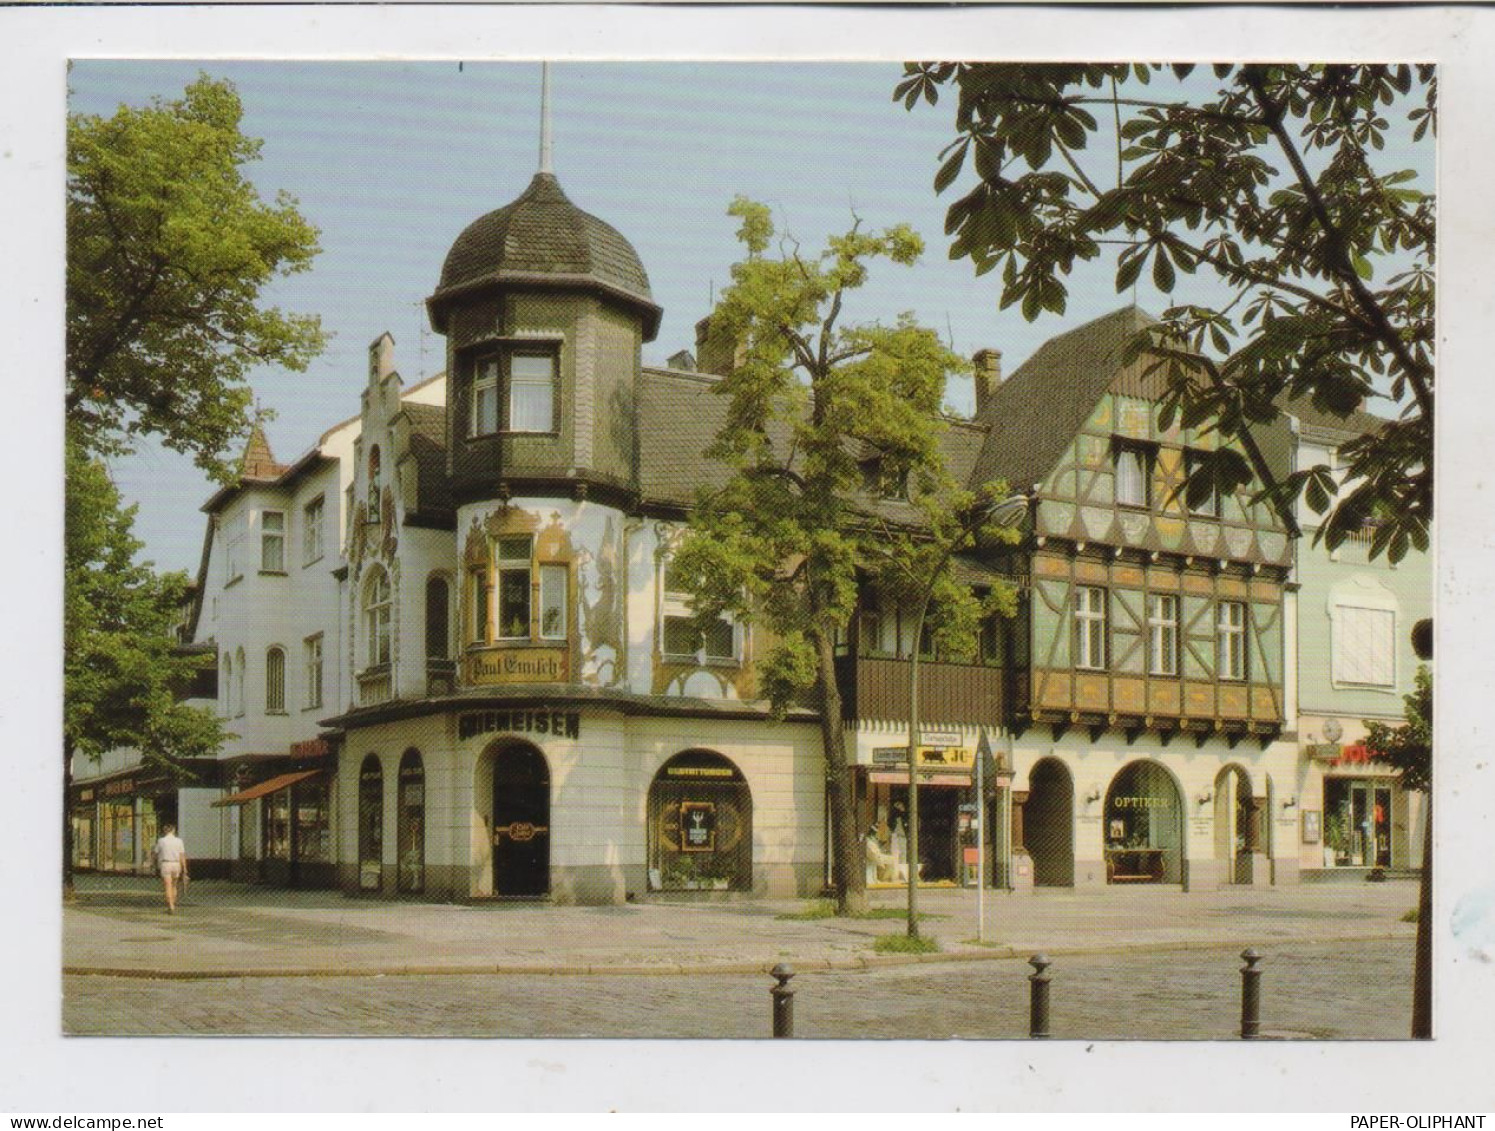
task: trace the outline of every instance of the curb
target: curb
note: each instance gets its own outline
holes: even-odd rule
[[[715,964],[683,964],[675,962],[652,964],[601,963],[583,964],[525,964],[493,963],[442,966],[397,964],[359,968],[333,967],[278,967],[187,970],[162,970],[139,967],[63,965],[64,976],[122,978],[169,981],[333,977],[408,977],[492,975],[499,976],[674,976],[762,974],[767,977],[777,961],[732,961]],[[1040,952],[1061,957],[1178,951],[1224,950],[1237,951],[1247,945],[1263,946],[1320,945],[1339,942],[1370,942],[1413,938],[1411,930],[1278,939],[1257,943],[1211,940],[1171,940],[1092,945],[999,945],[980,950],[960,950],[921,954],[864,954],[841,958],[789,959],[799,975],[808,972],[854,972],[914,965],[990,961],[1025,961],[1028,955]]]

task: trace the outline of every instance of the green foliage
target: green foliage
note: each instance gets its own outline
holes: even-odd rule
[[[1398,726],[1390,726],[1382,722],[1367,721],[1366,745],[1377,759],[1390,763],[1400,771],[1403,786],[1408,789],[1427,791],[1431,789],[1433,712],[1431,672],[1427,666],[1420,665],[1416,674],[1414,692],[1404,697],[1406,722]]]
[[[220,721],[211,713],[181,704],[177,697],[190,683],[201,659],[177,652],[172,632],[182,608],[189,580],[181,573],[157,575],[148,564],[136,564],[135,557],[142,544],[131,534],[135,508],[124,507],[103,466],[70,442],[67,448],[64,613],[64,753],[96,758],[113,748],[136,747],[148,764],[171,766],[180,759],[215,755],[223,737]]]
[[[880,954],[918,954],[939,952],[940,948],[936,940],[922,936],[912,936],[902,933],[877,936],[874,940],[874,950]]]
[[[709,321],[709,349],[736,361],[716,389],[729,406],[709,453],[730,472],[722,487],[701,493],[673,562],[675,575],[692,596],[701,623],[725,613],[764,625],[770,646],[757,657],[760,689],[779,713],[808,699],[819,711],[836,829],[834,857],[842,911],[847,890],[861,892],[861,844],[852,825],[849,782],[833,658],[834,644],[847,627],[866,574],[879,572],[938,585],[948,635],[970,632],[976,615],[969,594],[955,594],[939,575],[954,550],[939,540],[956,531],[961,540],[988,523],[975,495],[960,491],[943,467],[941,407],[947,377],[965,364],[908,313],[889,324],[843,321],[847,305],[877,259],[911,265],[923,244],[906,225],[865,233],[859,220],[816,255],[805,255],[792,236],[778,235],[768,208],[740,197],[730,206],[745,252]],[[883,489],[894,484],[906,498],[885,498]]]
[[[956,131],[933,185],[941,193],[956,183],[970,158],[977,180],[946,212],[951,258],[969,257],[979,275],[1001,268],[1001,307],[1019,305],[1027,320],[1066,309],[1066,278],[1078,262],[1114,255],[1118,293],[1148,272],[1158,290],[1172,295],[1184,276],[1209,272],[1231,295],[1219,308],[1180,303],[1164,312],[1162,325],[1133,345],[1168,375],[1165,419],[1180,413],[1186,426],[1212,421],[1226,437],[1243,439],[1250,462],[1225,448],[1200,463],[1198,496],[1257,480],[1292,530],[1291,505],[1300,494],[1316,513],[1330,512],[1318,535],[1331,550],[1373,518],[1378,524],[1370,552],[1398,560],[1410,549],[1426,550],[1433,505],[1432,455],[1435,202],[1409,169],[1383,168],[1391,116],[1402,116],[1412,145],[1432,146],[1436,123],[1436,71],[1429,65],[1214,66],[1214,90],[1187,66],[909,63],[893,95],[909,108],[954,87]],[[1253,448],[1249,431],[1277,419],[1285,403],[1298,398],[1339,417],[1385,394],[1393,421],[1341,448],[1348,483],[1339,494],[1328,468],[1308,468],[1280,477]]]
[[[319,321],[260,305],[261,291],[275,279],[306,270],[318,250],[316,230],[298,212],[295,200],[283,193],[265,204],[242,170],[258,157],[261,142],[240,133],[241,104],[232,84],[203,76],[187,87],[183,99],[121,108],[110,118],[73,113],[68,120],[67,299],[67,417],[75,440],[90,452],[108,455],[128,451],[138,436],[155,435],[166,447],[193,455],[198,465],[227,483],[235,470],[220,456],[249,431],[251,395],[244,376],[254,364],[274,364],[301,371],[324,344]]]

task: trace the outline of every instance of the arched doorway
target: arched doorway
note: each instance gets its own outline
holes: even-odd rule
[[[1068,768],[1058,758],[1046,757],[1036,762],[1029,775],[1029,793],[1022,810],[1023,828],[1023,843],[1032,860],[1034,886],[1072,886],[1074,882],[1073,809],[1073,780]]]
[[[1184,871],[1182,796],[1173,778],[1159,763],[1141,759],[1124,766],[1113,779],[1106,795],[1104,814],[1106,868],[1108,882],[1182,883]]]
[[[403,893],[415,893],[424,891],[424,771],[422,758],[418,750],[411,748],[401,758],[398,775],[397,830],[397,890]]]
[[[517,743],[498,750],[494,755],[492,823],[493,851],[493,893],[500,896],[535,896],[547,894],[550,889],[550,780],[548,766],[542,753],[531,745]]]
[[[1240,765],[1231,764],[1222,768],[1216,776],[1213,787],[1214,799],[1215,855],[1221,866],[1221,875],[1226,883],[1249,884],[1254,883],[1254,855],[1260,850],[1260,824],[1249,775]]]
[[[648,866],[650,890],[725,890],[748,891],[752,889],[752,799],[745,776],[729,759],[708,750],[691,750],[675,755],[660,768],[651,783],[648,798]]]
[[[370,754],[364,759],[360,770],[358,791],[358,837],[359,889],[366,891],[379,891],[382,885],[382,843],[383,791],[382,768],[378,755]]]

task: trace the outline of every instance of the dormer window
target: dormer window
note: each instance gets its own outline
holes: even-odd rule
[[[556,413],[557,355],[553,347],[543,346],[517,346],[479,357],[474,363],[469,408],[469,435],[476,437],[502,432],[519,433],[552,433],[558,430]]]

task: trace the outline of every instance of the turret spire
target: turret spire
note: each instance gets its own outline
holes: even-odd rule
[[[542,62],[541,125],[539,173],[544,174],[553,174],[552,161],[552,147],[550,105],[550,75],[548,62]]]

